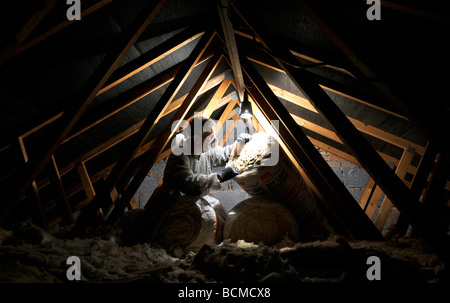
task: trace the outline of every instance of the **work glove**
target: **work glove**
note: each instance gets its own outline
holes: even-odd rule
[[[240,154],[246,143],[250,141],[252,137],[252,136],[246,133],[241,133],[236,140],[236,145],[234,149],[232,154],[235,155],[240,155]]]
[[[236,140],[239,143],[243,143],[245,144],[249,142],[252,138],[253,137],[249,134],[245,133],[241,133]]]
[[[238,175],[238,172],[237,172],[230,167],[226,167],[221,173],[217,174],[218,180],[219,178],[220,183],[227,181],[233,178]]]

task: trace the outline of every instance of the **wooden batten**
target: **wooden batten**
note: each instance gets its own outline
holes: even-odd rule
[[[396,236],[420,236],[443,264],[450,262],[450,237],[446,212],[450,206],[449,155],[448,141],[442,131],[446,124],[445,115],[450,108],[435,97],[445,85],[429,65],[409,65],[421,53],[441,59],[445,57],[445,48],[433,49],[426,46],[450,23],[450,18],[388,1],[381,2],[384,19],[394,16],[405,19],[403,25],[416,21],[431,33],[422,45],[415,44],[413,36],[403,35],[399,41],[394,33],[404,28],[380,28],[381,37],[393,42],[380,52],[389,56],[375,56],[379,49],[370,46],[375,36],[357,37],[350,29],[357,23],[371,33],[377,33],[361,14],[362,22],[349,18],[340,23],[337,14],[312,0],[297,0],[292,3],[282,3],[275,11],[268,3],[256,8],[257,3],[222,0],[202,6],[200,12],[184,11],[185,3],[157,0],[129,5],[108,0],[93,0],[81,10],[82,18],[98,12],[83,22],[65,19],[65,5],[54,0],[42,0],[40,5],[11,13],[11,17],[30,17],[30,20],[11,19],[12,30],[0,51],[0,68],[5,69],[3,93],[8,107],[3,114],[7,126],[0,144],[1,168],[0,185],[5,190],[0,216],[0,226],[8,228],[20,220],[29,220],[41,227],[72,226],[70,237],[80,237],[91,226],[99,224],[115,225],[125,211],[141,207],[165,164],[158,162],[172,155],[171,140],[185,123],[196,117],[218,119],[215,128],[219,146],[231,143],[240,122],[239,107],[246,91],[253,110],[252,119],[243,119],[250,133],[264,131],[273,136],[311,190],[324,217],[336,234],[355,240],[384,241]],[[157,206],[152,193],[144,209],[146,221],[131,227],[131,241],[143,243],[154,238],[138,239],[140,230],[156,231],[172,201]],[[354,169],[342,164],[338,176],[334,165],[345,160],[360,166]],[[249,195],[230,186],[231,199]],[[285,33],[279,23],[284,16],[291,26]],[[342,159],[335,159],[321,155],[320,148]],[[404,57],[401,47],[417,46]],[[367,183],[362,183],[360,179],[365,170],[369,176]],[[288,8],[300,18],[292,18],[282,7]],[[74,48],[64,43],[71,41],[81,42]],[[106,44],[101,42],[110,36],[117,40]],[[221,200],[223,193],[212,191],[212,195]],[[344,15],[357,12],[353,5]],[[352,196],[361,189],[359,202]],[[45,80],[61,77],[63,82]],[[75,219],[72,211],[82,212]],[[328,3],[335,11],[339,5]],[[71,95],[61,100],[59,95]],[[420,101],[429,102],[420,107]]]
[[[391,201],[386,196],[383,200],[374,222],[377,228],[382,232],[391,210],[393,205]],[[415,149],[411,148],[406,148],[404,151],[399,163],[395,172],[403,181],[407,172],[407,168],[410,164],[413,158]]]
[[[55,157],[52,155],[51,159],[50,168],[51,171],[50,176],[56,190],[58,207],[59,207],[63,222],[66,224],[71,224],[75,222],[70,205],[69,204],[66,192],[64,188],[59,170]]]

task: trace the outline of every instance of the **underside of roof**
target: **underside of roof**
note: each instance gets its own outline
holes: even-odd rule
[[[116,203],[113,211],[105,220],[113,224],[126,207],[133,208],[132,197],[154,163],[169,156],[173,122],[193,117],[196,112],[222,122],[239,118],[239,80],[243,81],[254,107],[253,125],[256,129],[277,133],[282,147],[308,182],[317,198],[336,218],[345,234],[358,239],[380,239],[381,235],[366,213],[368,202],[354,200],[316,149],[322,149],[363,167],[371,177],[366,188],[371,194],[377,186],[400,211],[402,215],[430,244],[444,260],[450,255],[449,227],[436,224],[433,213],[449,208],[449,107],[447,93],[450,46],[447,41],[450,19],[445,17],[441,2],[381,1],[381,20],[368,20],[367,14],[370,4],[360,0],[336,1],[316,0],[238,1],[174,0],[161,1],[81,0],[81,20],[67,20],[69,6],[64,1],[15,1],[14,7],[1,11],[0,94],[0,161],[2,194],[0,224],[7,226],[30,217],[41,226],[70,225],[85,229],[106,199]],[[82,224],[74,219],[73,212],[82,209],[91,214]],[[221,22],[221,14],[230,20],[233,29],[227,31]],[[226,38],[235,37],[235,49],[231,49]],[[279,121],[279,129],[274,129],[269,120]],[[236,68],[242,69],[242,78],[236,76]],[[225,140],[231,135],[223,130]]]

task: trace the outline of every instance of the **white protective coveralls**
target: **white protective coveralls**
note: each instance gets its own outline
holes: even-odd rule
[[[202,197],[209,203],[216,213],[218,222],[222,227],[227,216],[227,212],[217,199],[208,196],[210,189],[220,189],[221,187],[217,174],[212,172],[213,167],[218,166],[224,166],[227,162],[237,142],[223,147],[216,145],[217,139],[215,136],[206,152],[201,153],[197,159],[192,155],[181,154],[172,152],[168,158],[163,179],[162,184],[158,186],[145,206],[144,215],[145,219],[142,223],[140,230],[152,230],[157,231],[157,227],[154,225],[170,208],[177,199],[182,195],[186,195]],[[176,145],[181,145],[185,140],[183,134],[178,134],[175,140],[179,140]],[[152,234],[143,234],[139,242],[151,240]],[[222,236],[220,232],[218,241]]]
[[[213,167],[224,166],[228,161],[236,142],[232,144],[223,147],[215,145],[216,137],[209,150],[202,153],[197,160],[193,155],[186,155],[183,153],[178,155],[171,153],[168,158],[164,173],[162,184],[156,188],[151,198],[147,204],[156,202],[160,204],[163,200],[170,199],[175,199],[181,195],[205,196],[209,194],[210,189],[220,190],[221,186],[217,174],[212,172]],[[179,133],[177,140],[182,140]]]

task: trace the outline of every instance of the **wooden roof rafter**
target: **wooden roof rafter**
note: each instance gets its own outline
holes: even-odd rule
[[[138,172],[134,175],[132,180],[125,189],[124,193],[111,214],[108,218],[107,223],[111,224],[115,224],[124,210],[124,206],[130,201],[143,181],[149,170],[151,169],[158,159],[160,155],[168,145],[173,136],[178,130],[181,124],[187,117],[186,117],[196,100],[202,89],[204,87],[223,57],[220,53],[216,53],[197,80],[177,111],[168,124],[163,132],[156,140],[152,149],[145,153],[142,157]]]
[[[204,31],[201,31],[198,26],[193,26],[185,30],[152,49],[137,59],[115,70],[102,88],[96,93],[98,95],[110,89],[143,70],[142,66],[146,67],[162,59],[190,42],[203,35]],[[127,96],[133,96],[137,99],[130,101],[135,102],[149,93],[173,80],[181,65],[179,64],[159,75],[135,87],[128,92],[123,93],[123,97],[117,97],[116,100],[121,98]],[[13,141],[15,137],[20,137],[24,138],[30,135],[48,125],[58,120],[64,114],[64,109],[60,109],[55,113],[46,113],[40,118],[35,119],[26,125],[23,126],[21,131],[12,135],[9,141]],[[77,122],[70,134],[64,139],[62,143],[66,142],[76,135],[97,123],[102,121],[102,118],[92,118],[90,123],[85,121],[89,118],[85,116]],[[201,64],[213,55],[210,53],[206,53],[204,57],[198,64]],[[104,116],[107,117],[112,110],[107,110]],[[5,141],[4,147],[8,146]],[[113,99],[112,103],[117,104]],[[100,115],[100,112],[93,115]],[[117,102],[118,105],[123,103]],[[36,124],[35,120],[39,120]]]
[[[381,111],[405,120],[408,120],[408,118],[386,106],[387,101],[381,100],[376,96],[373,96],[363,91],[348,85],[345,85],[334,80],[314,73],[307,70],[305,71],[311,78],[316,78],[323,89],[353,100]],[[286,74],[284,70],[278,67],[275,62],[269,62],[268,60],[253,52],[246,50],[247,58],[252,61],[263,66],[281,73]],[[316,61],[321,62],[321,60],[311,59],[314,63]],[[290,51],[295,55],[296,52]]]
[[[10,213],[14,210],[29,187],[42,170],[58,147],[61,141],[67,136],[93,100],[98,92],[103,86],[131,47],[135,43],[142,32],[146,29],[150,22],[166,0],[148,3],[121,37],[109,54],[103,59],[99,66],[91,76],[85,86],[76,97],[76,101],[71,109],[65,111],[60,120],[60,124],[56,127],[57,133],[54,138],[51,138],[49,146],[42,146],[40,150],[34,155],[19,174],[18,191],[12,191],[13,197],[8,197],[9,205],[0,218],[0,223],[2,223]]]
[[[64,176],[77,166],[77,163],[84,163],[92,160],[103,153],[136,133],[145,121],[145,119],[143,119],[121,132],[106,140],[90,150],[76,158],[76,159],[66,164],[60,171],[61,175]],[[225,72],[208,81],[201,91],[201,95],[209,90],[214,88],[222,83],[225,77]],[[164,113],[164,116],[178,109],[188,94],[186,94],[171,102],[171,103]],[[153,147],[156,139],[154,139],[142,146],[133,158],[133,160],[140,156]],[[214,111],[222,107],[231,100],[231,94],[222,97],[214,109]],[[48,183],[44,178],[39,184],[39,189],[43,188]]]
[[[42,5],[32,16],[24,26],[17,32],[12,40],[8,43],[4,49],[0,51],[0,67],[11,57],[13,56],[14,52],[22,42],[23,43],[31,33],[39,24],[47,14],[56,4],[58,0],[46,0]]]
[[[75,168],[78,168],[77,163],[82,165],[86,162],[94,159],[103,152],[107,150],[115,144],[114,142],[120,141],[122,137],[118,137],[122,134],[118,134],[109,142],[105,142],[99,151],[100,146],[93,149],[77,159],[69,163],[59,171],[62,177]],[[226,105],[231,110],[227,111],[229,115],[224,115],[224,120],[227,120],[232,112],[232,109],[238,104],[238,100],[233,100],[233,93],[229,93],[221,98],[215,110],[215,111],[219,110]],[[109,174],[117,162],[115,162],[100,170],[93,172],[88,176],[86,178],[86,172],[83,172],[83,176],[85,180],[89,179],[92,184],[105,177],[104,176]],[[153,148],[153,147],[157,139],[154,139],[142,146],[133,158],[133,161],[140,157],[146,152]],[[68,197],[71,197],[83,189],[81,186],[76,186],[69,189],[67,193]],[[38,184],[36,189],[40,190],[49,184],[49,181],[44,179]],[[158,157],[156,161],[159,161],[165,158],[171,150],[168,148]],[[75,205],[78,210],[88,203],[81,203],[79,203],[84,205]],[[89,203],[93,196],[93,195],[89,198]],[[140,128],[140,126],[143,121],[138,123]]]
[[[438,256],[447,261],[450,255],[450,237],[436,222],[427,217],[421,216],[419,202],[411,194],[408,188],[403,182],[382,159],[341,111],[325,93],[316,81],[307,77],[301,69],[294,69],[275,58],[279,66],[288,74],[291,79],[335,130],[341,139],[351,151],[365,169],[383,190],[390,199],[396,206],[408,219],[415,229],[421,232],[424,238],[435,251]],[[232,6],[234,10],[248,27],[254,31],[265,47],[288,61],[294,60],[292,54],[288,49],[284,47],[281,41],[273,41],[267,31],[262,29],[264,25],[250,16],[251,25],[248,20],[249,16],[244,16],[233,3]],[[305,1],[298,0],[302,3]]]
[[[38,44],[59,32],[70,25],[75,23],[77,21],[71,20],[66,20],[56,25],[42,33],[41,33],[30,39],[22,41],[22,43],[13,48],[9,53],[7,60],[21,53]],[[80,17],[83,18],[96,11],[113,1],[114,0],[99,0],[89,7],[84,9],[80,12]],[[52,1],[56,3],[58,1]]]
[[[266,114],[268,120],[275,120],[279,121],[279,131],[284,143],[299,164],[300,163],[305,169],[307,174],[315,186],[324,197],[324,201],[333,205],[328,205],[328,210],[332,209],[339,213],[338,217],[353,237],[361,239],[373,239],[381,240],[382,236],[378,232],[370,221],[361,211],[351,195],[334,173],[317,150],[307,138],[301,129],[278,99],[270,89],[266,83],[246,59],[241,59],[245,73],[250,78],[254,85],[248,89],[256,103],[262,112]]]
[[[429,138],[433,141],[437,148],[441,149],[445,154],[447,160],[450,159],[450,147],[447,140],[439,140],[440,130],[446,127],[445,121],[447,120],[443,111],[435,110],[432,115],[424,115],[424,113],[430,109],[426,107],[417,106],[416,102],[409,102],[405,100],[391,87],[396,86],[383,80],[373,81],[373,84],[384,96],[424,133]],[[331,27],[330,23],[319,13],[317,8],[312,5],[312,2],[305,0],[295,0],[299,6],[322,30],[348,58],[359,70],[365,77],[376,79],[378,75],[375,71],[376,64],[370,63],[368,59],[363,60],[361,56],[353,45],[351,39],[345,37],[343,33],[338,31]],[[408,8],[405,6],[391,6],[391,8]],[[420,10],[407,10],[410,12],[420,12]],[[446,22],[450,21],[446,18]]]
[[[130,148],[123,154],[107,178],[103,187],[98,192],[90,204],[77,221],[77,223],[73,229],[73,234],[77,235],[84,232],[85,228],[92,223],[93,216],[100,207],[101,201],[108,196],[114,187],[119,181],[136,153],[143,144],[145,140],[161,117],[189,75],[208,47],[215,36],[215,32],[209,31],[204,34],[188,58],[184,62],[181,68],[160,99],[154,107],[137,133],[133,136],[133,140],[130,144]]]

